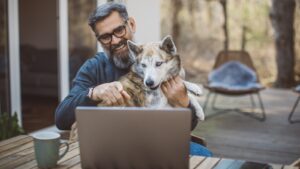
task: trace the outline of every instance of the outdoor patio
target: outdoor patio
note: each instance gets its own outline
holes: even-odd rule
[[[267,89],[261,92],[262,97],[267,116],[266,121],[261,122],[236,112],[220,113],[207,118],[204,122],[200,123],[194,131],[194,134],[205,138],[208,144],[209,149],[211,149],[215,156],[221,157],[243,159],[265,162],[271,162],[276,163],[289,164],[300,157],[300,123],[290,124],[287,119],[292,107],[295,102],[298,95],[290,90],[275,89]],[[247,96],[238,98],[231,98],[220,96],[217,101],[217,105],[229,107],[232,105],[249,105],[250,98],[248,94]],[[300,105],[296,110],[294,116],[296,118],[300,119]],[[209,116],[213,114],[211,107],[204,113]],[[203,105],[206,96],[201,96],[200,101]]]
[[[270,88],[263,91],[261,94],[266,112],[267,116],[266,121],[261,122],[236,112],[221,113],[211,116],[213,113],[209,106],[206,112],[208,118],[203,122],[198,124],[197,128],[196,128],[193,133],[206,139],[208,146],[212,151],[216,157],[233,158],[238,159],[259,161],[260,162],[270,162],[280,164],[289,164],[300,158],[300,123],[290,124],[287,119],[292,107],[295,102],[298,95],[290,90],[284,89],[286,90]],[[35,108],[41,113],[45,115],[39,116],[27,114],[27,118],[24,119],[24,123],[27,127],[27,129],[31,130],[43,127],[47,123],[53,121],[53,116],[51,119],[50,114],[55,114],[52,112],[45,113],[48,111],[42,109],[47,101],[43,100],[36,101],[35,104],[39,102],[41,106]],[[237,98],[227,98],[220,96],[217,101],[217,106],[245,105],[249,105],[249,96]],[[300,119],[300,105],[295,112],[294,117]],[[205,95],[199,98],[199,102],[203,105],[206,96]]]

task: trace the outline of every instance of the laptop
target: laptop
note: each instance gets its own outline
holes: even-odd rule
[[[188,169],[189,165],[189,148],[191,121],[191,113],[189,109],[183,108],[176,108],[157,109],[149,108],[119,107],[77,107],[76,112],[76,117],[78,126],[78,130],[81,164],[83,168],[116,169]]]

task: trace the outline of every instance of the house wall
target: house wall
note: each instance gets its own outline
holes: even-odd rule
[[[139,0],[127,0],[127,6],[129,15],[134,17],[136,21],[137,28],[136,37],[137,42],[143,43],[147,42],[156,41],[160,40],[160,0],[153,0],[149,1]]]
[[[57,6],[56,1],[52,0],[19,0],[20,16],[20,35],[21,45],[28,44],[26,45],[31,45],[40,49],[57,49],[57,22],[56,24]]]

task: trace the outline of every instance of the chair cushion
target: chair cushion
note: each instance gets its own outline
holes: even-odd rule
[[[295,92],[300,93],[300,85],[297,85],[294,90]]]
[[[251,69],[245,65],[238,61],[229,61],[224,64],[211,72],[209,75],[209,87],[218,88],[223,88],[229,90],[242,90],[259,89],[263,87],[257,82],[257,77],[255,72]]]

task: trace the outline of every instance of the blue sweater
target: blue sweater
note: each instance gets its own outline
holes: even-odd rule
[[[104,52],[98,52],[94,57],[87,60],[81,67],[73,81],[72,88],[69,94],[59,105],[56,110],[55,115],[55,122],[57,127],[62,130],[70,130],[71,126],[75,121],[75,110],[77,106],[96,106],[97,102],[92,101],[87,95],[90,87],[94,87],[101,84],[116,81],[122,76],[128,73],[129,69],[119,69],[114,65],[112,60],[107,57]],[[192,106],[188,106],[192,109],[192,130],[197,124],[197,119],[196,115],[195,110]]]

